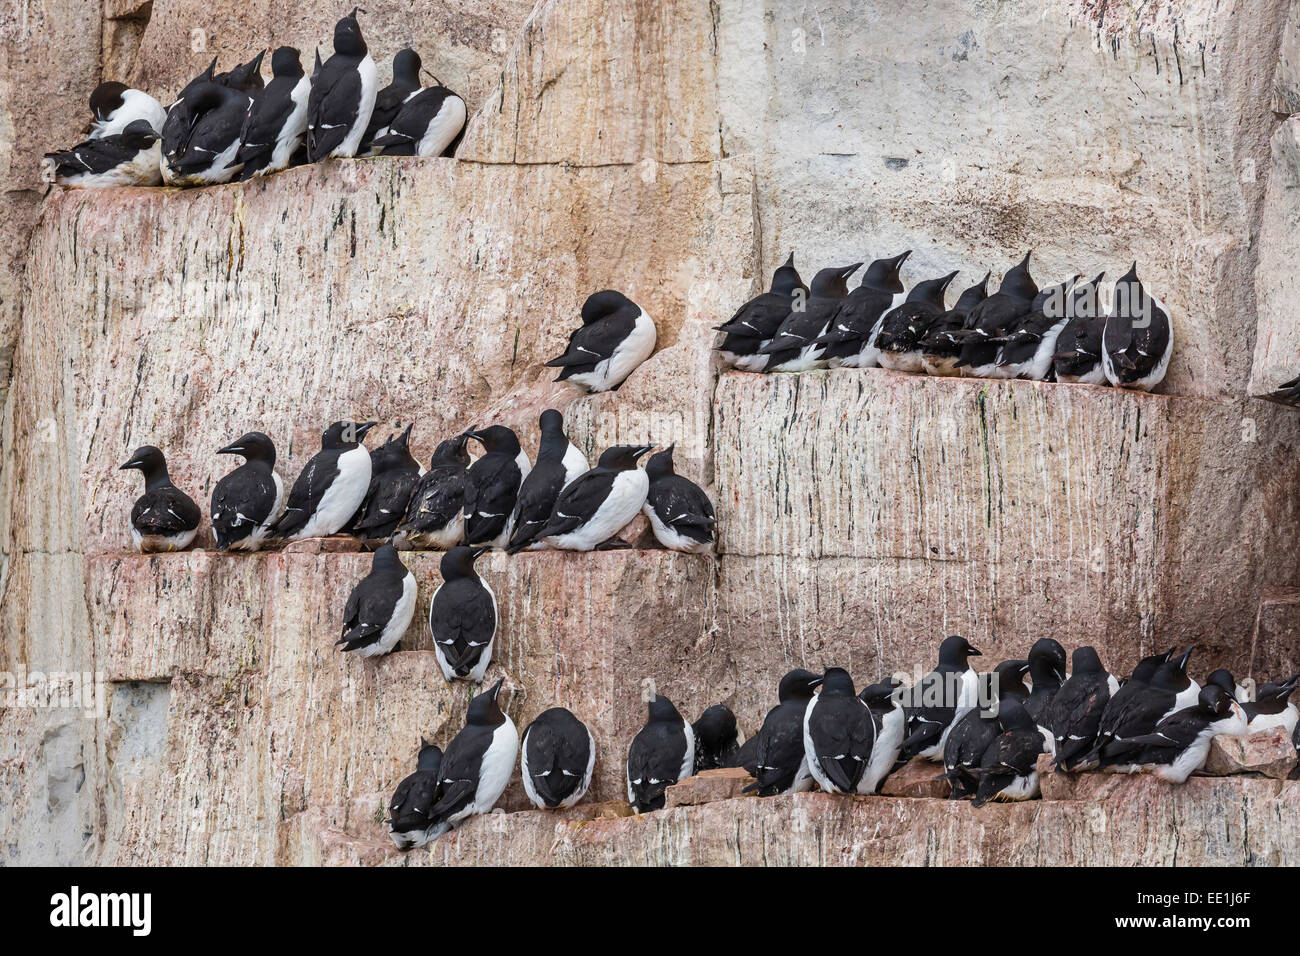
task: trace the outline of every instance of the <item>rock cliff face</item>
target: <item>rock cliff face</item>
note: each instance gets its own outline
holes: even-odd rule
[[[218,52],[232,60],[271,42],[327,42],[331,5],[210,4],[106,2],[44,6],[48,29],[6,24],[0,92],[65,31],[87,48],[59,66],[85,87],[64,91],[50,78],[0,102],[0,164],[8,162],[25,218],[5,216],[6,248],[24,248],[0,291],[0,345],[14,354],[0,434],[1,671],[90,676],[101,692],[84,708],[0,698],[0,842],[5,859],[36,862],[394,862],[378,813],[424,734],[444,741],[459,727],[470,691],[441,681],[421,619],[437,577],[435,555],[410,556],[423,598],[402,652],[369,664],[333,652],[339,608],[370,559],[353,553],[127,555],[126,519],[137,483],[114,469],[137,444],[164,447],[176,482],[203,503],[229,463],[212,453],[251,426],[274,436],[288,477],[316,450],[322,425],[345,415],[415,423],[416,455],[474,421],[503,420],[534,439],[537,412],[562,406],[575,440],[592,452],[618,440],[677,442],[679,469],[711,487],[721,519],[718,554],[495,555],[483,565],[502,603],[501,645],[489,676],[505,676],[517,723],[561,702],[591,723],[599,753],[593,801],[619,799],[624,755],[652,685],[693,714],[720,700],[753,732],[785,668],[836,662],[863,676],[927,664],[936,634],[962,631],[994,658],[1044,635],[1096,644],[1117,668],[1159,645],[1196,642],[1198,664],[1262,678],[1300,669],[1300,415],[1259,398],[1300,373],[1293,273],[1297,13],[1291,0],[1147,4],[926,2],[912,5],[612,0],[367,5],[366,35],[381,58],[410,41],[475,110],[457,159],[334,162],[208,191],[53,192],[38,209],[32,153],[73,133],[100,69],[169,94]],[[515,813],[479,821],[408,862],[1297,862],[1300,852],[1274,812],[1292,784],[1230,778],[1156,792],[1147,780],[979,813],[931,799],[724,801],[590,824]],[[768,377],[716,372],[711,333],[793,248],[802,269],[913,248],[905,278],[1003,268],[1031,246],[1040,283],[1080,270],[1122,272],[1133,258],[1175,315],[1177,350],[1161,395],[1035,383],[929,379],[871,370]],[[562,347],[585,295],[603,286],[623,289],[658,321],[660,350],[617,394],[579,398],[540,367]],[[1234,809],[1222,839],[1193,847],[1177,833],[1224,803]],[[502,806],[524,808],[517,783]]]

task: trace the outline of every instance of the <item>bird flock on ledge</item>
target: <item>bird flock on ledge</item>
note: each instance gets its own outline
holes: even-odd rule
[[[1143,288],[1135,265],[1112,286],[1108,304],[1102,300],[1102,274],[1087,282],[1079,274],[1040,291],[1029,272],[1030,254],[1005,274],[996,293],[987,294],[990,274],[962,292],[951,309],[945,306],[946,291],[958,272],[925,280],[905,291],[899,273],[911,251],[870,263],[858,288],[848,291],[847,281],[863,264],[819,270],[807,288],[795,268],[793,255],[774,272],[770,289],[745,303],[730,320],[716,328],[725,335],[716,349],[726,365],[748,372],[799,372],[822,367],[874,367],[939,376],[965,375],[983,378],[1012,378],[1114,386],[1150,390],[1163,380],[1173,348],[1173,331],[1167,307]]]
[[[392,82],[382,89],[354,10],[335,25],[332,55],[322,64],[318,48],[312,76],[306,77],[297,48],[282,45],[272,53],[272,79],[266,84],[260,71],[265,52],[227,72],[215,73],[216,59],[186,86],[168,109],[147,93],[116,82],[100,83],[89,100],[93,116],[87,140],[67,150],[45,154],[41,165],[44,180],[70,187],[147,186],[205,186],[247,179],[330,158],[450,155],[463,133],[468,112],[462,98],[443,86],[420,87],[421,58],[413,49],[403,49],[394,56]]]
[[[856,692],[851,674],[834,666],[819,675],[800,668],[781,678],[777,701],[755,736],[741,743],[734,714],[725,705],[713,705],[691,725],[663,694],[650,697],[647,722],[631,741],[626,756],[627,801],[638,814],[663,808],[668,787],[702,770],[742,766],[755,780],[746,790],[764,797],[819,789],[831,794],[874,795],[888,776],[914,758],[933,762],[955,799],[971,797],[973,806],[1040,796],[1038,757],[1049,753],[1058,772],[1148,773],[1181,784],[1206,763],[1213,738],[1281,727],[1300,746],[1297,705],[1288,699],[1300,684],[1300,674],[1261,686],[1253,696],[1225,670],[1215,670],[1202,685],[1187,674],[1193,648],[1144,657],[1125,679],[1108,674],[1094,647],[1076,647],[1068,676],[1065,649],[1050,637],[1035,642],[1026,659],[1002,661],[991,674],[979,674],[969,662],[981,653],[960,635],[941,642],[936,668],[909,686],[893,676]],[[520,735],[499,702],[502,680],[471,701],[464,728],[443,749],[422,739],[415,771],[398,785],[389,806],[389,832],[397,847],[407,849],[433,841],[471,816],[490,812],[512,777],[517,759],[527,798],[541,810],[577,805],[590,785],[596,756],[594,738],[579,718],[561,706],[544,711]]]

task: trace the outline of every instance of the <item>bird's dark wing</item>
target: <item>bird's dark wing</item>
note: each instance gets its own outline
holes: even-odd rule
[[[201,517],[200,509],[188,496],[172,485],[145,493],[135,504],[132,511],[131,523],[142,535],[173,535],[197,528]]]
[[[869,710],[857,697],[820,701],[809,723],[809,735],[818,761],[823,771],[838,788],[846,792],[854,790],[870,757],[874,742],[874,727]]]
[[[828,326],[833,328],[843,300],[819,298],[809,298],[804,311],[791,311],[769,343],[759,350],[759,354],[774,354],[788,350],[801,349],[816,340]]]
[[[121,134],[115,134],[104,138],[88,140],[66,151],[45,154],[44,158],[53,162],[58,176],[63,177],[85,174],[103,174],[133,159],[138,149],[126,145]]]
[[[788,789],[793,783],[800,764],[804,758],[803,707],[782,705],[770,711],[758,735],[751,775],[755,777],[760,795],[771,795]]]
[[[853,354],[870,334],[884,311],[890,307],[894,298],[892,294],[873,289],[860,287],[851,292],[842,301],[825,333],[818,341],[823,344],[834,345],[854,345],[853,349],[843,354]]]
[[[310,459],[290,490],[285,512],[272,528],[276,536],[285,536],[295,532],[304,526],[319,504],[326,490],[339,474],[338,461],[340,454],[337,450],[327,450],[318,453]]]
[[[405,514],[419,476],[418,469],[387,470],[372,478],[370,489],[361,509],[361,515],[352,525],[353,532],[362,537],[383,538],[391,535]]]
[[[482,758],[492,742],[494,728],[480,725],[467,725],[452,741],[444,753],[438,774],[440,798],[428,815],[435,821],[443,821],[463,808],[472,801],[476,793]]]
[[[275,505],[276,487],[270,470],[244,464],[220,479],[214,487],[211,499],[211,519],[218,546],[224,548],[247,537],[267,519]]]
[[[362,142],[362,146],[371,144],[377,133],[390,125],[407,97],[414,91],[406,84],[394,82],[377,93],[375,105]]]
[[[270,157],[276,144],[278,135],[295,107],[291,94],[298,84],[298,79],[276,78],[263,90],[255,96],[244,121],[240,136],[241,143],[237,160],[246,163]]]
[[[547,724],[535,725],[527,732],[526,746],[530,773],[535,791],[550,806],[555,806],[571,795],[582,782],[590,755],[588,734],[576,727],[567,732],[568,728]]]
[[[470,543],[494,539],[502,531],[513,511],[522,477],[517,461],[504,455],[489,454],[475,462],[469,469],[469,489],[466,496],[466,541]]]
[[[544,461],[537,463],[522,482],[517,501],[516,523],[507,550],[514,553],[533,543],[546,523],[565,483],[565,468],[561,462]]]
[[[495,632],[496,624],[495,609],[490,595],[476,579],[465,578],[446,582],[437,592],[430,607],[430,624],[434,637],[449,665],[459,673],[468,673]]]
[[[401,528],[409,532],[435,531],[444,527],[464,510],[467,492],[470,486],[467,468],[457,465],[432,468],[419,479],[412,493]]]
[[[438,775],[430,771],[416,771],[399,784],[389,804],[390,828],[398,832],[427,829],[430,824],[429,812],[438,798]]]
[[[428,131],[430,124],[441,111],[448,96],[454,95],[444,87],[431,87],[422,90],[404,102],[391,123],[388,135],[375,140],[373,145],[384,147],[386,155],[390,148],[407,145],[413,149]]]
[[[749,338],[767,339],[772,337],[785,319],[791,314],[792,297],[769,292],[761,294],[745,303],[727,322],[717,327],[716,330]]]
[[[567,371],[578,372],[588,369],[611,357],[615,349],[633,330],[637,313],[623,309],[599,321],[579,328],[571,336],[568,348],[565,353],[545,363],[547,367],[563,368]]]
[[[326,61],[311,88],[308,105],[307,147],[310,161],[314,162],[325,158],[345,140],[356,118],[361,100],[362,84],[356,61],[336,54]]]
[[[199,115],[187,138],[170,162],[173,169],[183,173],[200,170],[208,166],[214,158],[239,139],[245,118],[249,100],[241,104],[237,101],[227,102],[220,107],[203,113]]]
[[[638,804],[653,806],[662,801],[667,786],[678,781],[682,761],[684,742],[677,726],[663,723],[647,724],[635,737],[629,749],[627,764],[628,777],[632,781]]]
[[[609,493],[617,474],[612,470],[597,468],[580,476],[563,489],[546,524],[538,534],[540,538],[572,532],[588,520],[598,509]]]
[[[703,542],[712,540],[712,529],[716,522],[713,507],[707,496],[699,486],[680,475],[672,475],[653,482],[649,490],[647,501],[661,521],[687,537]]]
[[[403,584],[405,575],[401,573],[372,573],[360,582],[350,596],[344,615],[345,620],[342,638],[337,642],[346,651],[373,644],[382,633],[404,591]]]

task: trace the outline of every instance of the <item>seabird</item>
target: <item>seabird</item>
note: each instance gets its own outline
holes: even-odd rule
[[[219,549],[256,551],[270,534],[270,528],[283,512],[285,504],[285,491],[282,479],[275,470],[276,452],[272,440],[262,432],[248,432],[236,441],[218,450],[217,455],[235,454],[245,457],[245,463],[220,479],[214,486],[211,499],[211,518],[215,539]]]
[[[655,538],[662,546],[671,550],[694,553],[706,553],[713,547],[716,519],[713,506],[706,493],[695,482],[675,473],[673,459],[675,444],[649,457],[645,470],[649,481],[648,493],[642,509],[648,519]]]
[[[284,514],[272,527],[270,536],[292,540],[333,535],[341,530],[364,500],[371,479],[371,458],[365,447],[360,442],[376,422],[356,424],[350,421],[338,421],[329,426],[322,435],[321,451],[310,459],[292,487]]]
[[[439,565],[443,581],[431,599],[428,619],[438,663],[447,681],[461,679],[480,684],[492,659],[494,639],[498,624],[497,602],[493,591],[478,575],[474,567],[475,560],[488,549],[483,547],[456,546],[444,554]]]
[[[648,721],[632,740],[627,756],[626,775],[629,804],[638,815],[664,807],[667,787],[691,776],[693,772],[695,742],[693,729],[681,716],[668,698],[659,693],[648,702]]]
[[[589,790],[595,761],[595,741],[588,729],[568,708],[554,707],[543,712],[527,727],[523,735],[521,758],[521,774],[525,791],[530,801],[539,809],[569,808],[577,804]]]
[[[417,588],[414,576],[402,563],[395,547],[389,542],[375,550],[369,574],[358,583],[351,593],[345,606],[341,638],[335,643],[346,652],[356,651],[362,657],[382,656],[394,650],[409,626],[415,612]]]
[[[562,369],[555,381],[566,381],[588,392],[616,391],[633,371],[653,354],[657,338],[656,325],[645,311],[620,292],[605,290],[593,294],[584,302],[581,312],[582,325],[571,334],[566,352],[547,362],[545,366]]]
[[[308,161],[314,163],[330,157],[349,158],[356,155],[369,124],[378,92],[377,70],[368,50],[356,17],[355,8],[352,13],[339,20],[334,31],[334,53],[323,65],[313,80],[308,103],[306,142]]]
[[[638,465],[638,460],[655,446],[616,445],[608,449],[601,455],[597,466],[563,489],[546,524],[537,534],[537,539],[550,547],[561,550],[590,551],[606,543],[636,516],[646,501],[649,488],[649,479],[645,470]]]
[[[179,551],[189,546],[194,539],[201,519],[200,507],[190,497],[172,484],[163,453],[155,446],[143,446],[136,449],[131,458],[118,470],[140,470],[145,477],[145,492],[134,504],[130,519],[133,542],[137,549],[146,553]]]

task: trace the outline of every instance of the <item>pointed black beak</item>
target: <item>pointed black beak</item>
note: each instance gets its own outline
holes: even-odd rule
[[[967,652],[967,656],[983,656],[979,650],[972,646],[968,645]]]
[[[638,446],[634,455],[634,459],[638,459],[647,453],[653,450],[656,446],[652,444],[646,444],[648,445]]]
[[[499,678],[497,682],[490,688],[489,692],[495,701],[499,696],[500,691],[503,685],[504,678]]]
[[[1032,249],[1027,252],[1025,257],[1019,265],[1019,268],[1024,269],[1028,269],[1029,264],[1032,253]]]
[[[784,264],[784,268],[794,268],[794,252],[792,251]]]
[[[359,442],[372,429],[379,423],[372,421],[370,422],[361,423],[356,426],[355,432],[356,440]]]
[[[1122,277],[1120,281],[1132,280],[1134,281],[1138,279],[1137,270],[1137,264],[1135,259],[1129,271]]]
[[[456,437],[466,439],[473,439],[478,440],[479,436],[477,430],[477,426],[471,426],[460,435]]]
[[[1189,646],[1177,660],[1177,666],[1180,671],[1185,671],[1187,667],[1194,650],[1194,646]]]
[[[893,259],[891,268],[896,271],[900,268],[910,255],[912,250],[908,249]]]
[[[236,443],[226,446],[218,450],[216,454],[222,455],[231,454],[243,454],[245,449],[237,442]]]
[[[840,270],[840,275],[842,279],[847,279],[863,265],[862,261],[846,267]]]
[[[824,681],[824,677],[816,677],[808,682],[808,686],[810,689],[815,688],[821,685]]]
[[[119,470],[139,469],[143,466],[143,462],[133,458],[120,466]]]
[[[952,281],[956,278],[960,271],[953,271],[942,278],[940,286],[940,290],[946,290]]]
[[[471,563],[483,554],[491,550],[490,546],[480,546],[472,549],[470,553],[470,557]]]

